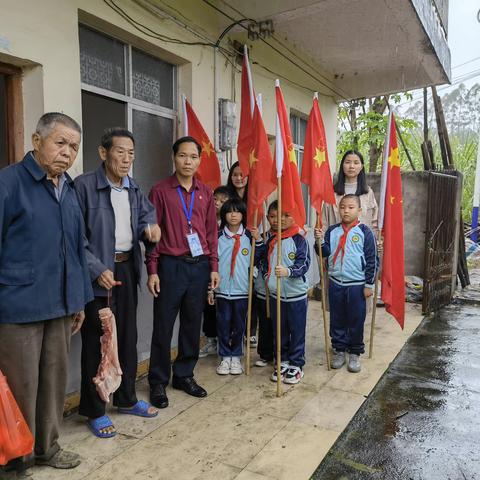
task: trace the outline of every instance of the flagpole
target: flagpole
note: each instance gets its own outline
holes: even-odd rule
[[[276,322],[276,343],[277,377],[277,397],[282,396],[281,371],[281,279],[277,274],[276,279],[276,291],[277,289],[276,308],[277,315]],[[282,178],[277,176],[278,203],[277,218],[277,266],[281,266],[282,254],[282,231],[281,227],[282,223]]]
[[[390,110],[388,121],[386,140],[385,139],[384,146],[381,179],[381,183],[380,206],[378,218],[378,229],[376,238],[377,244],[381,237],[381,233],[383,228],[385,204],[386,186],[388,171],[387,165],[388,161],[390,143],[391,129],[391,122],[393,111]],[[369,356],[370,360],[373,356],[374,332],[375,328],[378,293],[379,272],[376,272],[373,300],[371,327],[370,333]],[[380,261],[378,265],[381,265]]]
[[[326,297],[324,273],[323,263],[323,257],[321,243],[320,239],[317,239],[317,245],[319,253],[318,260],[320,274],[321,286],[322,310],[323,315],[324,337],[325,355],[326,353],[327,370],[331,370],[330,361],[330,357],[328,341],[327,315],[326,312]],[[320,228],[321,224],[321,213],[317,212],[317,228]]]
[[[373,302],[372,311],[371,328],[370,332],[369,355],[370,360],[373,356],[374,334],[377,306],[378,295],[379,275],[380,271],[376,272],[374,289]],[[381,237],[380,229],[377,233],[377,239],[376,237],[377,244]],[[381,264],[381,262],[378,263]]]
[[[182,95],[182,99],[183,119],[183,132],[184,136],[188,136],[188,129],[189,131],[188,124],[188,120],[186,108],[186,97],[183,93]]]
[[[252,312],[253,294],[253,279],[254,267],[255,245],[255,241],[256,240],[252,239],[252,243],[250,263],[249,276],[248,306],[247,314],[246,337],[247,338],[246,347],[245,372],[247,376],[250,375],[250,366],[251,360],[250,347],[251,325]],[[254,213],[253,222],[255,229],[257,225],[258,212],[257,208]]]
[[[264,243],[266,244],[267,240],[267,236],[266,223],[265,214],[267,211],[267,203],[265,200],[264,205],[264,213],[262,217],[262,230],[263,230],[262,234]],[[265,282],[265,286],[266,312],[266,318],[269,319],[271,318],[270,309],[269,292],[267,282]]]

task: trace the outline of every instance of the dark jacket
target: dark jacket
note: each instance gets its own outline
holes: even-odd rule
[[[0,171],[0,324],[21,323],[42,321],[76,313],[84,309],[85,304],[93,298],[84,249],[84,229],[82,217],[71,179],[67,176],[61,192],[60,201],[57,200],[52,182],[46,179],[46,173],[36,162],[31,151],[21,161]]]
[[[115,217],[111,199],[111,188],[106,177],[103,162],[98,169],[92,172],[86,173],[76,178],[74,183],[78,198],[85,222],[86,234],[88,242],[87,251],[87,261],[95,296],[107,296],[107,291],[95,282],[102,272],[108,269],[114,272],[115,242]],[[130,176],[128,190],[131,213],[131,222],[133,237],[133,250],[136,279],[140,284],[142,265],[142,255],[139,240],[144,241],[146,248],[150,249],[155,246],[144,239],[144,232],[147,225],[156,223],[156,216],[155,209],[151,203]]]

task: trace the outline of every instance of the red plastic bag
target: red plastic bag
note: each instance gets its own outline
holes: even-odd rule
[[[24,418],[9,387],[6,378],[0,370],[0,465],[6,465],[9,460],[29,454],[33,451],[34,439]]]

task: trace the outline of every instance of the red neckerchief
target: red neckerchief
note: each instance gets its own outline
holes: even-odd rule
[[[338,255],[341,250],[341,261],[343,264],[343,257],[344,259],[346,241],[350,230],[360,223],[358,219],[349,226],[344,225],[342,221],[341,225],[344,232],[342,236],[340,237],[338,245],[333,258],[333,264],[335,265]]]
[[[277,242],[277,232],[273,233],[272,231],[272,236],[269,244],[268,251],[268,276],[270,276],[271,271],[270,258],[274,248]],[[281,232],[281,240],[292,237],[300,232],[300,226],[294,225]]]
[[[227,235],[234,239],[234,244],[232,254],[230,272],[230,277],[233,277],[235,268],[236,260],[238,253],[240,249],[241,241],[241,237],[244,232],[244,230],[242,227],[241,232],[242,233],[233,234],[228,230],[226,231]],[[229,227],[225,227],[226,229]]]

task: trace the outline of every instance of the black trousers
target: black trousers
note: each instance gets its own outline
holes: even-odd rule
[[[257,352],[262,359],[269,361],[273,360],[274,356],[273,338],[274,334],[273,324],[270,318],[267,318],[266,307],[266,300],[255,296],[256,302],[255,302],[258,319],[258,324],[259,334]]]
[[[193,377],[193,371],[198,359],[201,324],[210,274],[210,266],[208,257],[202,257],[196,262],[192,262],[181,257],[174,257],[163,255],[159,264],[160,292],[158,297],[154,299],[154,322],[151,346],[149,377],[149,383],[151,387],[161,384],[166,386],[169,382],[172,368],[170,355],[173,330],[177,315],[180,314],[180,324],[178,342],[178,354],[173,366],[173,376],[179,378]]]
[[[216,305],[211,305],[206,302],[203,313],[203,331],[204,335],[208,338],[213,338],[217,337],[217,330],[216,309]]]
[[[123,284],[113,288],[110,306],[115,316],[117,331],[118,350],[120,365],[123,373],[121,386],[113,395],[113,405],[120,407],[132,407],[137,401],[135,386],[137,363],[137,319],[136,315],[138,299],[137,285],[134,267],[133,259],[115,264],[114,278]],[[98,395],[92,379],[96,375],[101,358],[100,343],[100,337],[103,333],[98,315],[98,310],[107,306],[107,297],[97,297],[85,306],[86,317],[81,330],[82,342],[81,365],[81,398],[79,408],[79,414],[92,418],[96,418],[105,414],[105,404]]]

